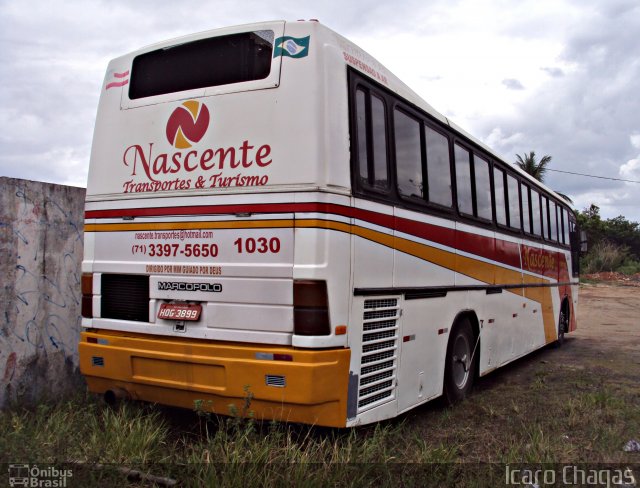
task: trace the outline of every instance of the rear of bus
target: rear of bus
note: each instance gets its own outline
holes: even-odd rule
[[[79,348],[81,369],[90,390],[110,398],[123,397],[189,408],[196,404],[219,414],[231,414],[251,398],[250,410],[258,417],[333,426],[346,425],[350,353],[346,340],[351,284],[350,235],[340,231],[340,222],[331,222],[331,233],[322,217],[327,208],[350,207],[346,72],[336,56],[325,56],[322,39],[330,32],[315,22],[269,22],[202,33],[153,45],[110,62],[101,93],[93,143],[87,191],[82,289],[83,331]],[[334,62],[340,80],[329,82]]]

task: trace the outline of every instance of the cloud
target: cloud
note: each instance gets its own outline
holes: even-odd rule
[[[475,128],[488,141],[497,130],[507,134],[522,134],[522,138],[511,140],[507,137],[500,139],[501,151],[512,155],[534,149],[538,155],[550,154],[553,158],[551,168],[603,176],[626,174],[637,174],[637,151],[640,140],[637,130],[640,99],[637,95],[640,83],[640,46],[635,37],[640,28],[640,9],[620,1],[615,9],[603,1],[594,3],[589,15],[580,24],[572,26],[558,61],[570,68],[560,77],[552,77],[538,87],[508,115],[487,114],[486,120],[478,121]],[[625,183],[549,172],[546,181],[547,185],[573,197],[578,208],[594,203],[602,207],[604,217],[619,215],[623,209],[632,220],[640,221],[640,192],[628,189]]]
[[[522,143],[524,136],[521,132],[512,133],[508,135],[504,134],[502,128],[494,128],[489,135],[484,141],[486,144],[500,154],[505,149],[509,149],[514,146]]]
[[[563,70],[559,68],[555,67],[542,67],[541,70],[545,72],[551,76],[551,77],[558,78],[564,76],[565,74]]]
[[[19,1],[0,1],[0,79],[4,80],[0,97],[0,174],[62,182],[82,181],[87,168],[96,110],[105,68],[110,59],[160,40],[213,28],[277,18],[316,18],[369,51],[438,110],[491,146],[508,161],[527,151],[552,155],[552,168],[601,175],[633,175],[638,180],[640,91],[640,4],[635,0],[525,0],[521,2],[454,0],[380,2],[376,0],[310,2],[247,0],[240,9],[235,0],[198,1],[185,0],[181,3],[115,0]],[[579,209],[593,202],[601,206],[603,216],[624,214],[640,221],[640,195],[637,185],[548,173],[548,185],[571,195]]]
[[[640,154],[637,157],[628,161],[620,167],[619,173],[622,178],[633,180],[640,181]]]
[[[506,87],[511,90],[524,90],[525,88],[521,82],[519,80],[515,79],[502,79],[502,84]]]

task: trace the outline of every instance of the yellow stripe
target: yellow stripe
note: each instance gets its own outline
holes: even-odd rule
[[[496,265],[420,243],[363,227],[335,221],[318,219],[280,219],[273,220],[224,221],[212,222],[168,222],[144,223],[85,224],[85,232],[133,231],[156,230],[221,229],[282,228],[318,228],[343,232],[355,235],[465,275],[487,284],[523,283],[528,284],[548,284],[550,280],[538,277],[534,277]],[[547,287],[539,288],[509,289],[507,291],[537,302],[541,305],[546,342],[551,342],[556,339],[556,334],[551,289]]]
[[[551,292],[551,288],[547,287],[539,287],[535,288],[525,288],[525,297],[534,301],[540,304],[543,318],[545,336],[546,344],[556,340],[557,334],[553,309],[553,305]],[[545,284],[550,281],[528,275],[524,275],[524,284]]]
[[[509,284],[513,283],[536,284],[547,284],[550,280],[521,274],[523,273],[505,268],[420,243],[369,229],[337,222],[314,220],[310,220],[296,221],[296,227],[318,227],[347,232],[383,245],[465,275],[487,284]],[[551,289],[545,286],[544,288],[521,288],[505,290],[511,293],[531,299],[541,305],[546,343],[556,340],[556,334]]]
[[[353,233],[354,226],[346,223],[334,221],[317,219],[296,219],[295,222],[295,228],[320,228],[339,231],[351,234]]]

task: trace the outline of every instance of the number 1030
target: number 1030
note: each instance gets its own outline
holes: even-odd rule
[[[238,253],[245,253],[252,254],[256,252],[263,254],[268,253],[279,253],[281,246],[280,239],[276,237],[268,239],[264,237],[258,238],[239,238],[234,241]]]

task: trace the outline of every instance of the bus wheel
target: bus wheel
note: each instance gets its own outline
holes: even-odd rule
[[[565,333],[568,329],[568,324],[569,318],[568,307],[565,301],[562,305],[558,322],[558,331],[557,339],[554,343],[555,347],[561,347],[564,342]]]
[[[448,342],[445,368],[444,387],[444,400],[446,404],[451,405],[463,399],[470,391],[473,383],[476,367],[476,360],[472,357],[474,346],[473,333],[471,325],[468,318],[463,318],[454,326]]]

